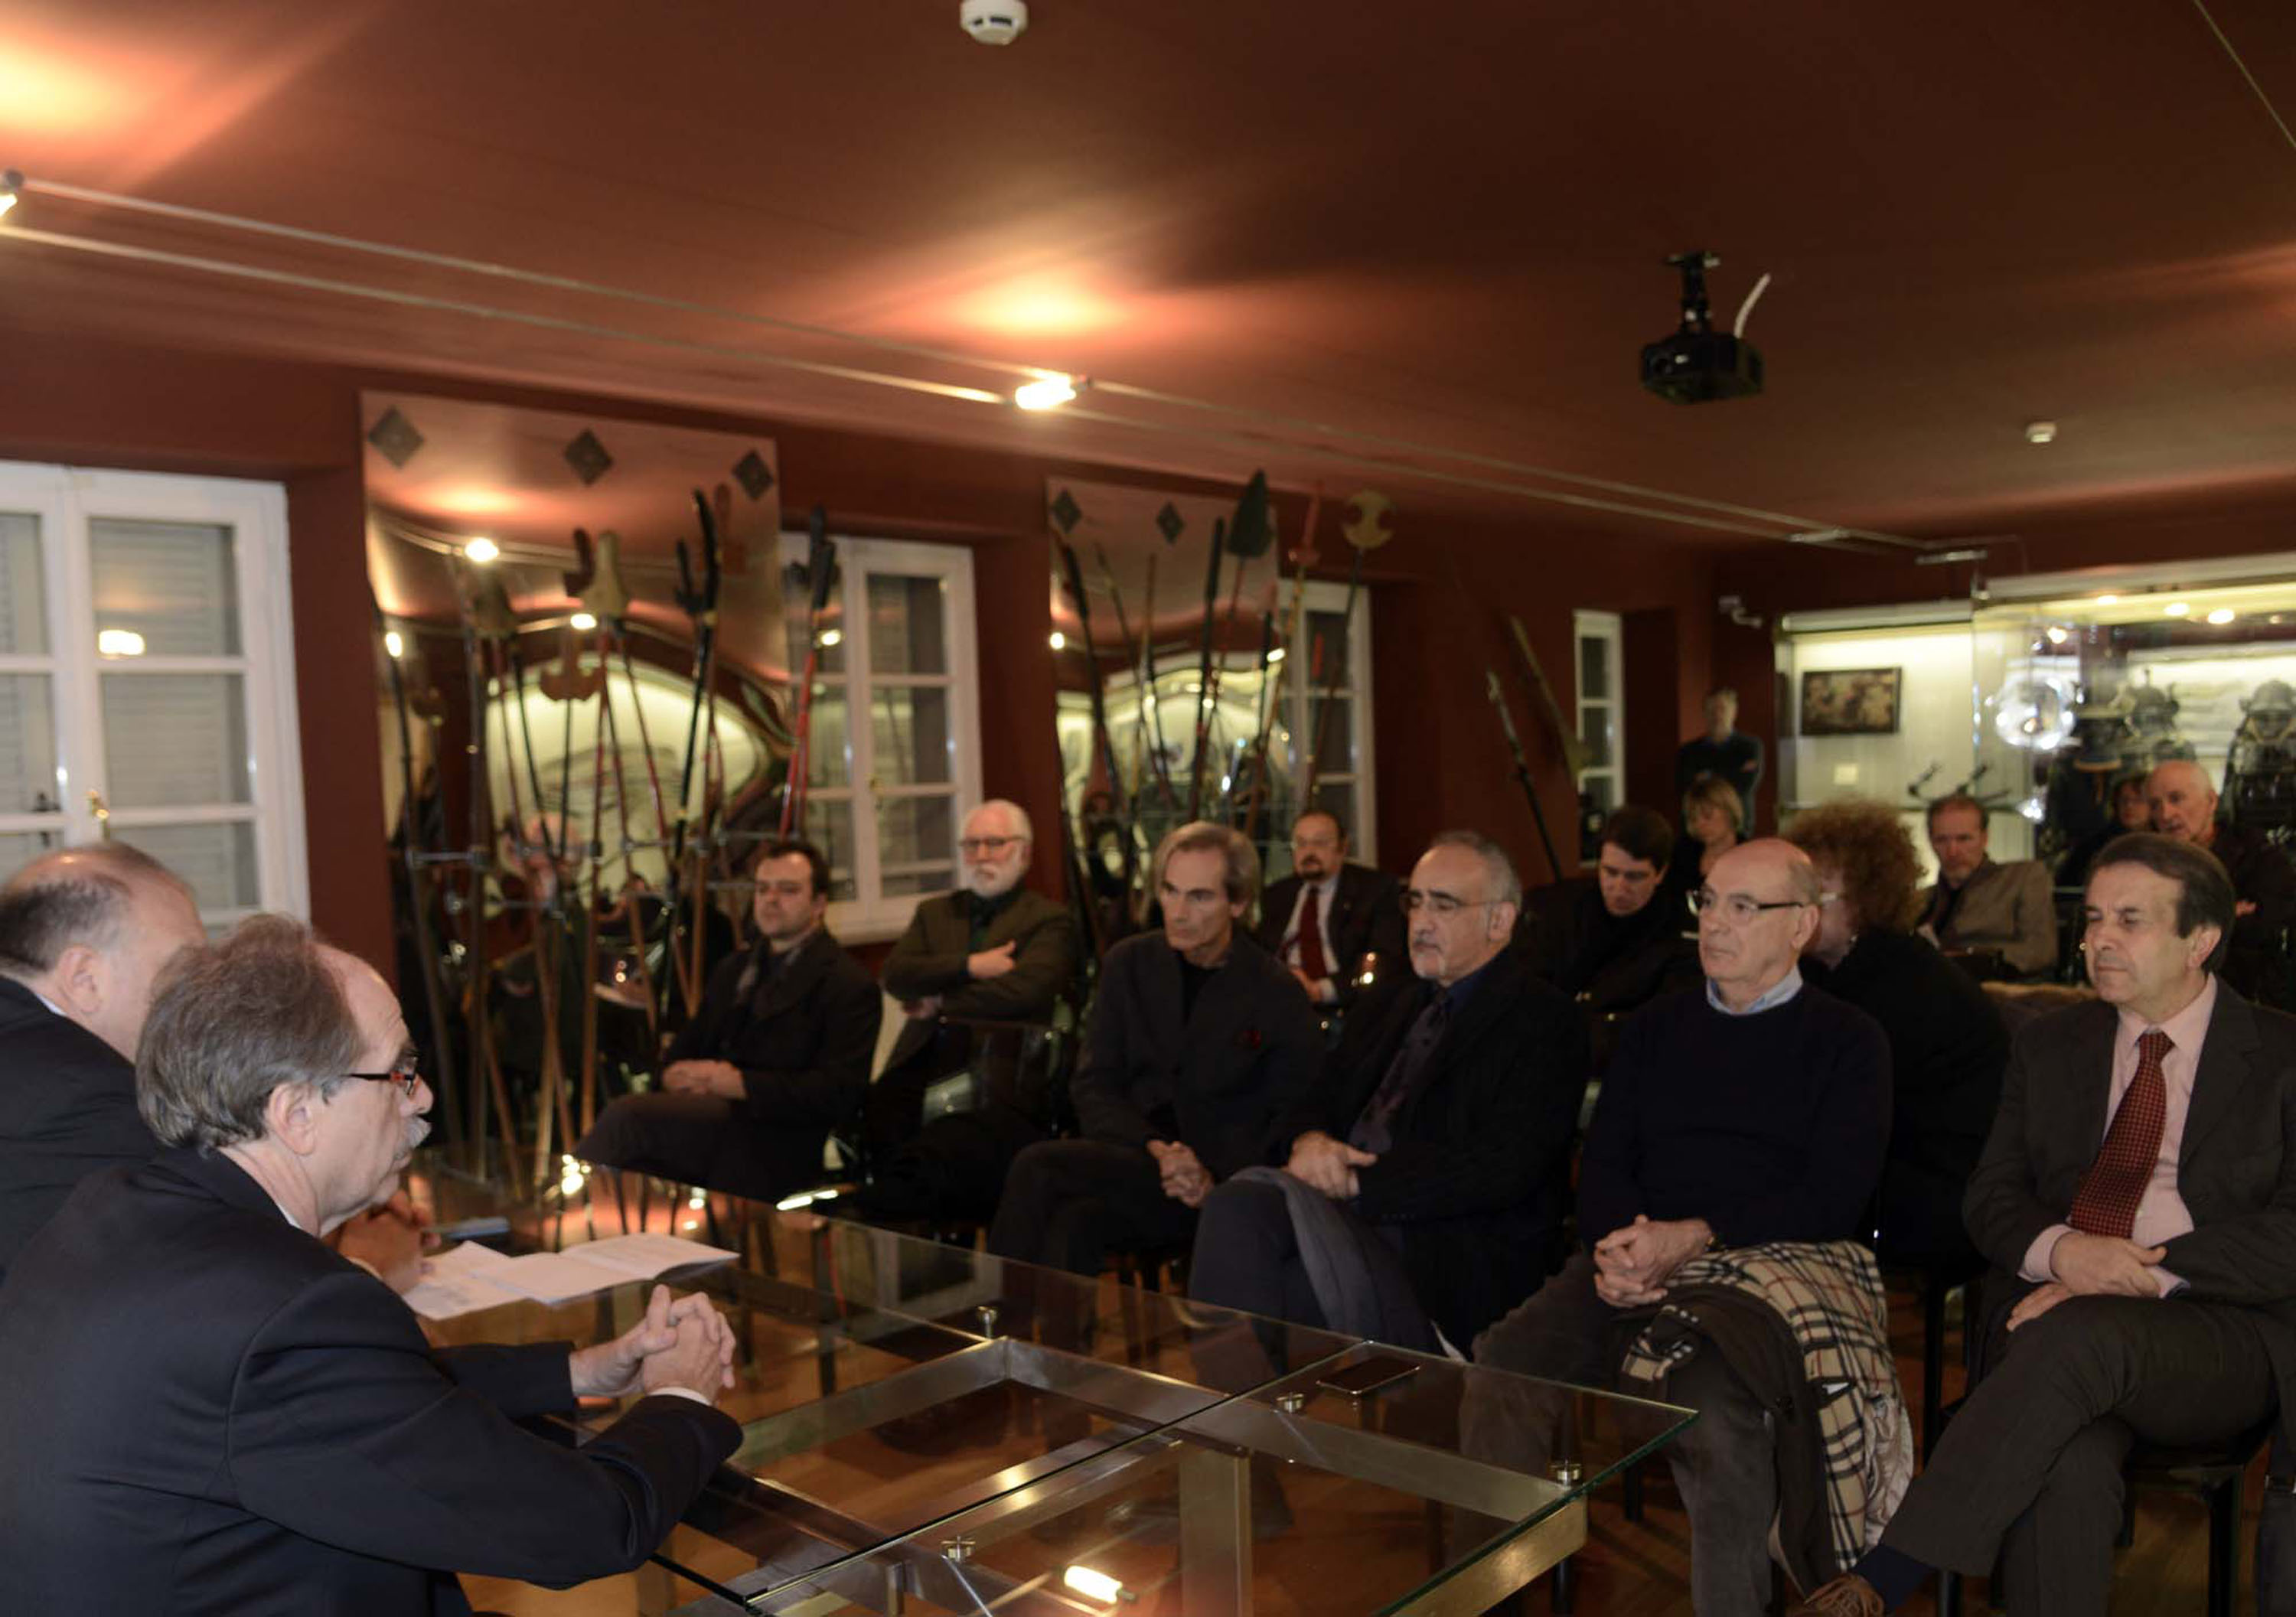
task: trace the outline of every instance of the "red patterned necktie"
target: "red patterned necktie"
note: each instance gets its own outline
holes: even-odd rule
[[[1308,884],[1301,903],[1297,943],[1299,969],[1310,981],[1318,981],[1330,974],[1323,946],[1320,920],[1320,890],[1317,884]]]
[[[2166,1033],[2152,1028],[2139,1037],[2137,1071],[2112,1120],[2098,1153],[2084,1175],[2067,1219],[2075,1229],[2092,1234],[2130,1238],[2136,1210],[2156,1164],[2166,1120],[2167,1103],[2162,1063],[2172,1044]]]

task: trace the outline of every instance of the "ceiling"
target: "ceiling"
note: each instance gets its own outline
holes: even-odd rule
[[[1729,544],[1828,525],[1938,539],[2137,510],[2296,502],[2296,7],[2267,0],[2137,0],[2082,7],[1948,0],[1915,12],[1812,0],[1723,8],[1672,0],[1461,0],[1444,7],[1334,6],[1326,0],[1037,0],[1027,36],[1003,50],[971,43],[950,0],[534,7],[401,0],[17,3],[0,69],[0,160],[34,182],[0,238],[0,322],[545,383],[1235,481],[1264,464],[1281,487],[1383,487],[1413,508]],[[1769,366],[1765,397],[1683,409],[1636,387],[1636,350],[1673,324],[1672,250],[1712,249],[1718,315],[1772,275],[1747,329]],[[652,300],[468,272],[76,199],[42,185],[95,190],[574,279]],[[1029,365],[1090,374],[1099,383],[1055,415],[1026,415],[999,401]],[[235,277],[152,255],[244,266],[273,279]],[[2025,423],[2056,421],[2055,443],[2028,446]]]

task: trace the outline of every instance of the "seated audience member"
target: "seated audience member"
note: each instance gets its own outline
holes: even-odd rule
[[[2111,806],[2113,822],[2078,841],[2059,861],[2055,873],[2055,884],[2062,888],[2083,888],[2095,855],[2113,839],[2130,831],[2144,831],[2151,828],[2151,810],[2146,797],[2146,776],[2141,773],[2122,776],[2112,787]]]
[[[1398,881],[1382,872],[1348,860],[1349,838],[1338,817],[1317,808],[1300,815],[1292,829],[1293,874],[1267,887],[1256,936],[1261,947],[1279,959],[1318,1007],[1345,1009],[1360,995],[1366,964],[1396,966],[1405,942]]]
[[[1587,1070],[1579,1022],[1560,993],[1529,977],[1508,949],[1521,886],[1505,852],[1473,832],[1439,835],[1410,876],[1408,948],[1416,982],[1395,981],[1359,1004],[1323,1078],[1278,1127],[1285,1168],[1250,1167],[1213,1189],[1203,1208],[1190,1270],[1190,1295],[1201,1301],[1432,1351],[1444,1341],[1464,1344],[1523,1298],[1558,1255],[1572,1137]]]
[[[1286,971],[1236,926],[1252,905],[1258,861],[1249,841],[1227,827],[1193,821],[1166,834],[1153,858],[1151,889],[1160,899],[1162,928],[1120,941],[1104,957],[1091,1022],[1072,1088],[1082,1137],[1031,1144],[1014,1161],[988,1239],[992,1252],[1092,1276],[1101,1271],[1108,1248],[1185,1243],[1193,1235],[1198,1210],[1214,1186],[1245,1167],[1274,1160],[1275,1123],[1297,1104],[1316,1078],[1324,1047],[1313,1010]]]
[[[775,1197],[821,1179],[826,1136],[857,1120],[865,1096],[882,1015],[882,998],[875,980],[840,946],[824,925],[830,882],[826,860],[808,842],[784,840],[766,843],[755,864],[752,915],[760,935],[755,946],[724,961],[712,975],[697,1015],[672,1043],[658,1091],[617,1099],[573,1149],[585,1161],[758,1198]]]
[[[1997,1117],[1965,1202],[1969,1231],[1991,1263],[1984,1373],[1875,1547],[1847,1575],[1814,1593],[1801,1613],[1872,1617],[1904,1604],[1932,1567],[1983,1574],[2001,1562],[2009,1612],[2103,1617],[2109,1604],[2114,1543],[2123,1519],[2123,1463],[2135,1442],[2183,1449],[2223,1444],[2296,1403],[2296,1020],[2249,1005],[2211,969],[2234,924],[2235,898],[2220,863],[2188,841],[2133,833],[2099,852],[2086,894],[2084,956],[2099,999],[2049,1014],[2020,1030]]]
[[[2011,974],[2028,977],[2054,968],[2058,954],[2056,919],[2048,870],[2038,861],[1993,862],[1988,854],[1987,812],[1968,794],[1958,793],[1933,801],[1927,809],[1929,840],[1939,864],[1939,881],[1921,891],[1921,931],[1943,951],[1997,951]]]
[[[1673,851],[1667,884],[1669,908],[1686,914],[1685,901],[1706,881],[1717,860],[1743,841],[1748,827],[1748,811],[1743,800],[1727,781],[1710,775],[1694,778],[1683,799],[1684,825],[1688,835]]]
[[[2224,981],[2246,997],[2267,1005],[2284,1006],[2289,1003],[2288,962],[2282,940],[2296,916],[2296,874],[2284,853],[2259,831],[2218,818],[2218,795],[2206,771],[2196,762],[2179,760],[2159,765],[2148,777],[2146,788],[2153,830],[2210,851],[2227,873],[2235,897],[2235,917],[2231,925],[2226,956],[2217,968]]]
[[[165,1150],[145,1163],[93,1175],[24,1251],[0,1293],[0,1610],[14,1613],[465,1612],[456,1571],[561,1584],[629,1570],[648,1557],[740,1438],[739,1424],[709,1407],[731,1377],[732,1332],[704,1301],[657,1291],[644,1317],[621,1338],[577,1351],[557,1344],[431,1350],[403,1302],[318,1239],[385,1194],[423,1133],[430,1099],[393,994],[377,973],[283,917],[258,916],[221,942],[187,947],[163,973],[138,1060],[139,1107]],[[573,1409],[577,1397],[652,1393],[580,1448],[521,1431],[519,1419]]]
[[[1872,1015],[1889,1040],[1893,1095],[1891,1129],[1878,1202],[1879,1247],[1884,1260],[1971,1273],[1980,1265],[1961,1220],[1962,1200],[1993,1122],[2010,1040],[2002,1015],[1977,982],[1905,928],[1918,907],[1914,888],[1920,869],[1913,842],[1894,807],[1868,800],[1842,800],[1805,811],[1787,826],[1786,837],[1810,857],[1824,895],[1819,926],[1802,963],[1808,981]]]
[[[1715,863],[1700,894],[1699,938],[1705,990],[1660,998],[1628,1020],[1586,1140],[1579,1175],[1578,1233],[1590,1245],[1474,1344],[1477,1363],[1578,1384],[1610,1384],[1621,1362],[1616,1334],[1622,1319],[1666,1298],[1677,1273],[1711,1252],[1753,1259],[1750,1247],[1818,1260],[1857,1238],[1884,1160],[1890,1107],[1888,1048],[1882,1030],[1864,1014],[1801,981],[1797,958],[1819,927],[1819,884],[1808,858],[1788,843],[1765,839],[1729,850]],[[1777,1441],[1765,1402],[1718,1351],[1695,1352],[1664,1380],[1665,1400],[1697,1408],[1700,1419],[1664,1451],[1685,1503],[1693,1543],[1692,1602],[1702,1617],[1749,1617],[1767,1610],[1771,1583],[1768,1541],[1781,1503]]]
[[[158,972],[177,950],[205,937],[189,887],[151,857],[124,843],[111,842],[43,855],[23,867],[0,891],[0,1279],[30,1236],[53,1216],[81,1178],[100,1168],[146,1160],[158,1147],[135,1109],[134,1061]]]
[[[1661,901],[1676,840],[1660,815],[1629,804],[1613,811],[1603,828],[1594,886],[1572,882],[1532,894],[1524,954],[1530,973],[1568,994],[1593,1019],[1629,1012],[1662,993],[1693,986],[1699,979],[1695,946],[1688,937],[1693,923],[1685,907]]]
[[[1033,843],[1030,821],[1018,805],[995,799],[965,817],[959,844],[964,887],[922,901],[882,968],[884,989],[901,1002],[906,1019],[869,1100],[871,1142],[889,1148],[860,1203],[869,1216],[898,1219],[992,1215],[1012,1159],[1026,1145],[1050,1137],[1054,1096],[1030,1088],[1017,1061],[1021,1035],[973,1030],[965,1021],[1048,1023],[1056,1002],[1070,991],[1076,971],[1075,928],[1069,910],[1020,884],[1029,869]],[[925,1121],[921,1110],[930,1085],[968,1069],[977,1067],[985,1088],[966,1108]]]

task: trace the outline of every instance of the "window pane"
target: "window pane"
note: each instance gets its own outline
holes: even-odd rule
[[[1614,727],[1610,708],[1603,706],[1582,709],[1579,721],[1580,737],[1585,748],[1585,766],[1592,769],[1611,766]]]
[[[45,621],[45,602],[38,518],[28,513],[0,513],[0,653],[40,654],[49,650]]]
[[[1316,773],[1318,777],[1328,774],[1350,775],[1356,771],[1355,742],[1352,725],[1353,702],[1346,696],[1327,702],[1319,695],[1308,706],[1308,732],[1302,739],[1303,754],[1312,749],[1316,758]]]
[[[107,630],[139,637],[138,653],[151,655],[237,655],[242,651],[233,558],[233,532],[228,527],[95,518],[89,522],[94,611],[99,637]]]
[[[817,685],[808,720],[809,730],[807,774],[809,788],[841,788],[851,784],[851,776],[846,689],[842,685]]]
[[[788,563],[783,570],[783,597],[790,666],[792,675],[802,671],[807,653],[807,640],[811,587],[807,569],[802,561]],[[833,583],[818,626],[823,638],[816,672],[842,674],[846,669],[843,648],[842,577]]]
[[[849,801],[823,801],[808,798],[803,813],[804,834],[822,852],[830,864],[832,875],[830,895],[832,901],[851,901],[858,896],[854,870],[853,810]]]
[[[947,891],[954,883],[955,825],[952,796],[938,796],[893,799],[884,802],[880,822],[880,858],[884,892],[890,894]]]
[[[903,688],[881,686],[876,691],[873,720],[874,765],[879,780],[886,785],[943,783],[951,779],[949,694],[946,688]]]
[[[117,838],[152,856],[190,883],[201,911],[257,907],[261,903],[253,825],[243,822],[216,825],[139,826],[120,831]]]
[[[0,676],[0,810],[12,813],[48,811],[57,808],[56,749],[48,677],[42,676]]]
[[[1311,689],[1317,693],[1335,685],[1344,690],[1350,679],[1349,636],[1342,632],[1342,618],[1339,612],[1310,611],[1307,615],[1307,645],[1294,649],[1289,655],[1300,659],[1300,674],[1310,681]],[[1357,612],[1365,610],[1359,599]]]
[[[1610,644],[1607,639],[1588,637],[1579,639],[1579,695],[1582,700],[1605,699],[1611,696]]]
[[[1581,789],[1591,808],[1606,813],[1615,806],[1615,783],[1609,774],[1589,774],[1582,779]]]
[[[242,677],[236,675],[152,676],[109,673],[101,679],[109,800],[113,808],[155,807],[247,802],[250,800]]]
[[[948,672],[945,604],[946,581],[939,577],[914,577],[872,574],[867,582],[872,670],[878,672],[939,674]]]
[[[1357,811],[1357,785],[1352,780],[1345,781],[1318,781],[1314,795],[1314,807],[1338,817],[1341,824],[1350,828],[1351,838],[1361,823]]]

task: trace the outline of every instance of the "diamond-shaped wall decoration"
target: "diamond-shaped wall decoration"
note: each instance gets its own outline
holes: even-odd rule
[[[564,457],[578,477],[586,487],[593,484],[615,464],[603,444],[591,431],[586,428],[563,451]]]
[[[396,406],[391,406],[367,433],[367,441],[389,460],[394,468],[402,469],[423,446],[425,439]]]
[[[1185,521],[1173,504],[1168,501],[1156,514],[1155,523],[1168,546],[1175,544],[1185,528]]]
[[[1050,512],[1064,535],[1071,534],[1083,512],[1075,499],[1070,490],[1064,487],[1051,505]]]
[[[733,474],[748,497],[753,501],[759,499],[773,488],[775,480],[770,468],[759,454],[753,448],[734,466]]]

